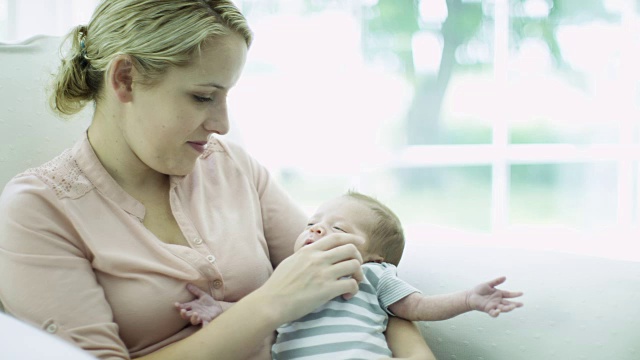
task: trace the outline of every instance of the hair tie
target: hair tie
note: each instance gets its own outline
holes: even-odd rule
[[[86,28],[85,26],[81,26],[79,30],[78,38],[80,45],[80,53],[82,57],[86,59],[87,54],[86,49],[85,38],[86,40]]]

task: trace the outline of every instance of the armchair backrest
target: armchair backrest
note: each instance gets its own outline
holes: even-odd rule
[[[65,149],[71,147],[89,125],[92,109],[86,109],[68,121],[58,117],[49,109],[47,91],[52,76],[60,62],[59,47],[62,39],[58,37],[38,36],[16,44],[0,44],[0,191],[4,188],[6,182],[19,173],[31,167],[37,166],[51,159]]]

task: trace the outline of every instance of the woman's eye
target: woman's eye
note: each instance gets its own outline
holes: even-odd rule
[[[208,102],[213,101],[213,98],[209,97],[204,97],[196,95],[193,95],[193,97],[195,101],[203,103],[204,102]]]

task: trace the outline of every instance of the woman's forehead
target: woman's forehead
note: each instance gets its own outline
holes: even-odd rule
[[[200,51],[193,54],[192,62],[185,66],[172,68],[170,72],[175,81],[183,81],[195,85],[208,86],[210,85],[227,90],[235,85],[241,75],[246,59],[246,45],[241,37],[233,32],[215,39],[211,39],[204,43]]]

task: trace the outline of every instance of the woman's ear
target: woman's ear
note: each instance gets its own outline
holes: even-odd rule
[[[133,61],[131,57],[127,55],[119,55],[113,60],[109,77],[109,85],[118,99],[122,102],[130,102],[132,99],[132,94],[133,76],[136,68],[133,65]]]

